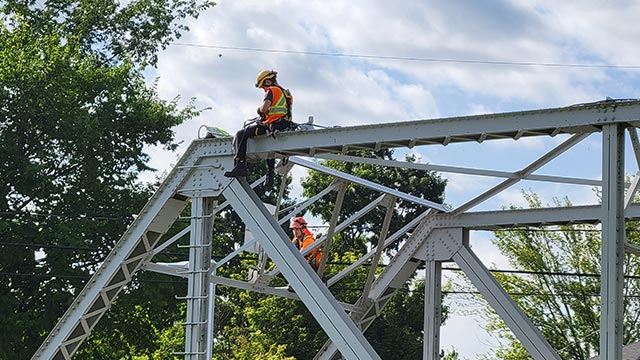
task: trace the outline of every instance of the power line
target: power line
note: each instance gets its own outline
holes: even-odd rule
[[[489,269],[488,271],[492,273],[502,273],[522,275],[532,275],[555,276],[591,277],[598,278],[602,275],[598,274],[592,273],[561,272],[537,271],[518,270],[510,269]],[[66,277],[66,275],[51,275],[27,273],[20,273],[0,272],[0,276],[33,276]],[[328,262],[329,265],[333,265],[348,266],[354,263],[342,262]],[[257,256],[246,256],[244,257],[238,257],[238,260],[258,260]],[[463,270],[459,268],[449,267],[443,267],[442,270],[458,272]],[[632,279],[636,280],[640,279],[640,275],[624,275],[624,279]],[[213,258],[221,259],[225,256],[217,255],[212,255]],[[171,255],[179,255],[186,256],[189,254],[171,253]],[[387,265],[378,265],[381,267],[385,267]],[[370,264],[362,264],[366,266],[370,266]]]
[[[53,245],[49,244],[23,243],[4,242],[0,242],[0,246],[22,247],[39,249],[42,248],[52,249],[67,250],[87,251],[96,252],[105,252],[110,251],[109,249],[93,248],[89,247],[77,246]]]
[[[49,279],[57,278],[64,279],[69,279],[88,280],[92,277],[88,275],[60,275],[46,274],[24,273],[18,273],[0,272],[0,276],[12,276],[27,277]],[[535,296],[540,297],[581,297],[585,296],[594,297],[599,297],[602,295],[598,293],[583,294],[565,293],[549,293],[517,292],[508,292],[508,295],[515,297]],[[149,279],[136,279],[141,283],[184,284],[187,282],[184,280],[171,280]],[[482,293],[478,291],[471,291],[454,290],[450,291],[442,291],[443,294],[448,295],[482,295]],[[332,287],[332,289],[339,291],[356,291],[361,290],[360,288],[338,287]],[[414,293],[418,291],[414,290],[401,288],[397,291]],[[640,298],[640,295],[625,295],[624,298]]]
[[[552,297],[581,297],[585,296],[592,297],[599,297],[602,295],[598,293],[579,294],[567,293],[543,293],[521,292],[507,292],[511,296],[529,296]],[[450,295],[482,295],[482,293],[478,291],[442,291],[443,294]],[[640,295],[624,295],[623,298],[640,298]]]
[[[538,271],[517,270],[497,269],[489,269],[490,272],[495,273],[505,273],[523,275],[537,275],[560,276],[588,277],[594,277],[599,278],[602,274],[588,273],[564,272]],[[640,279],[640,275],[624,275],[624,279]],[[463,271],[459,268],[455,268],[443,267],[442,270],[455,271]]]
[[[540,271],[517,270],[511,269],[489,269],[490,272],[495,273],[505,273],[523,275],[535,275],[558,276],[591,277],[600,277],[600,274],[590,273],[564,272]],[[99,248],[75,246],[53,245],[29,243],[0,242],[0,246],[24,247],[37,249],[44,248],[65,250],[91,251],[96,252],[106,252],[111,250],[104,248]],[[188,253],[180,253],[163,251],[162,254],[170,256],[188,256]],[[239,260],[256,260],[258,256],[236,256],[235,258]],[[348,262],[330,262],[328,264],[344,266],[349,266],[353,264]],[[462,269],[453,267],[443,267],[442,270],[458,272],[463,270]],[[625,275],[624,278],[631,279],[640,279],[640,275]],[[211,258],[221,259],[227,256],[224,255],[217,255],[213,254]],[[383,267],[387,265],[378,265]],[[367,265],[371,264],[363,264]]]
[[[57,214],[53,213],[47,214],[31,212],[4,211],[0,212],[0,217],[19,217],[24,216],[38,217],[51,218],[74,219],[89,220],[93,221],[97,220],[118,221],[124,221],[128,222],[132,221],[132,218],[120,217],[106,216],[102,216],[79,214]]]
[[[190,47],[254,52],[273,53],[333,57],[353,58],[387,60],[406,61],[441,63],[450,63],[484,65],[517,66],[530,66],[547,67],[570,68],[588,68],[617,69],[636,70],[640,69],[640,65],[618,65],[596,64],[572,63],[553,63],[531,62],[498,61],[482,60],[460,59],[414,57],[360,54],[352,53],[336,53],[309,51],[305,51],[278,49],[229,46],[201,44],[196,44],[175,42],[171,45]]]

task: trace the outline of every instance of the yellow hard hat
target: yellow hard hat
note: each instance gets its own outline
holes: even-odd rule
[[[268,79],[273,79],[276,77],[277,73],[276,71],[270,70],[263,70],[257,75],[256,82],[255,86],[259,88],[263,86],[264,81]]]

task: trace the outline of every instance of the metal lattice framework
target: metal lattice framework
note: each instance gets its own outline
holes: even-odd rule
[[[176,165],[34,355],[33,359],[69,360],[137,271],[153,271],[185,278],[188,282],[186,332],[184,358],[188,360],[211,359],[216,285],[222,285],[301,300],[311,312],[330,339],[316,355],[315,359],[380,359],[363,335],[390,299],[423,263],[425,268],[424,359],[439,359],[441,272],[443,262],[455,261],[513,332],[534,359],[560,359],[557,353],[491,274],[469,245],[469,231],[499,229],[525,225],[539,226],[572,223],[602,223],[602,303],[600,353],[602,359],[622,360],[622,319],[623,257],[625,250],[640,255],[640,249],[625,242],[624,221],[640,218],[640,207],[632,203],[640,182],[637,175],[627,188],[624,182],[625,131],[632,145],[636,160],[640,165],[640,143],[635,129],[640,123],[640,101],[605,101],[552,109],[282,133],[276,138],[258,138],[249,142],[248,155],[254,158],[279,157],[289,160],[277,170],[285,175],[295,165],[332,175],[334,181],[325,189],[284,212],[277,203],[275,213],[270,213],[252,189],[261,179],[254,184],[225,178],[222,173],[233,166],[231,138],[195,139]],[[422,146],[440,146],[461,142],[483,142],[499,139],[520,139],[526,137],[555,136],[565,134],[564,141],[534,161],[513,172],[362,158],[344,155],[349,151]],[[308,158],[318,158],[502,178],[501,182],[454,209],[378,184],[320,165]],[[318,246],[331,247],[332,237],[378,206],[387,210],[377,245],[355,262],[323,283],[302,256]],[[602,204],[525,210],[470,211],[477,206],[524,179],[582,186],[596,186],[602,188]],[[536,171],[594,133],[600,133],[602,140],[602,179],[585,179],[566,176],[538,175]],[[326,234],[302,253],[296,250],[281,227],[286,220],[325,196],[335,196],[335,209]],[[215,214],[229,207],[237,213],[256,239],[245,243],[219,261],[211,261],[211,239]],[[261,262],[271,259],[277,268],[268,271],[259,266],[246,281],[217,276],[217,270],[239,254],[259,248]],[[365,263],[371,266],[359,300],[353,304],[337,302],[330,290],[331,286]],[[339,224],[338,220],[348,183],[367,187],[381,193],[377,199]],[[394,207],[399,199],[421,205],[424,210],[396,233],[388,234]],[[182,263],[155,263],[152,258],[188,233],[190,237],[189,260]],[[170,239],[163,238],[190,200],[191,205],[191,223]],[[402,245],[382,271],[378,269],[385,248],[397,243]],[[271,278],[282,273],[294,291],[270,286]],[[320,269],[324,268],[328,251],[324,251]]]

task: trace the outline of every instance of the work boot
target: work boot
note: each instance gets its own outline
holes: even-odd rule
[[[247,175],[247,169],[245,161],[238,161],[232,170],[224,173],[225,178],[226,177],[234,178],[241,177],[246,177]]]

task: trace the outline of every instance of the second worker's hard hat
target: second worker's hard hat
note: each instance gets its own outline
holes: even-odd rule
[[[256,78],[256,82],[255,86],[259,88],[263,86],[264,81],[268,79],[273,79],[277,76],[277,72],[273,70],[263,70],[258,74]]]
[[[294,229],[298,228],[299,229],[305,228],[307,225],[307,223],[303,217],[292,217],[290,220],[290,224],[289,228]]]

